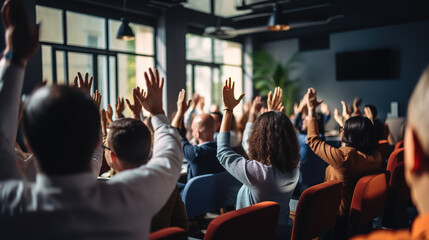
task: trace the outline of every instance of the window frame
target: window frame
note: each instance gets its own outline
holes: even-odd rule
[[[149,57],[153,59],[153,66],[157,68],[157,44],[156,40],[157,36],[157,30],[153,22],[139,21],[134,21],[135,19],[131,18],[130,23],[133,23],[153,28],[153,54],[145,54],[128,51],[114,50],[110,50],[110,34],[109,19],[119,21],[120,19],[102,14],[98,14],[94,12],[77,10],[78,8],[69,9],[66,4],[50,3],[50,1],[38,1],[35,5],[56,9],[62,11],[61,15],[62,19],[62,31],[63,43],[57,43],[45,41],[40,42],[40,46],[47,46],[51,48],[51,64],[52,70],[51,75],[52,81],[55,85],[58,82],[57,71],[56,51],[64,51],[64,66],[65,84],[70,84],[73,79],[69,79],[69,66],[68,53],[75,53],[92,54],[92,68],[94,80],[93,85],[93,90],[98,89],[98,56],[107,56],[106,69],[110,69],[110,57],[115,57],[115,70],[114,83],[116,87],[114,99],[118,97],[119,88],[118,59],[118,54],[121,54],[134,56]],[[105,40],[105,48],[98,48],[86,46],[68,45],[67,38],[67,12],[72,12],[100,18],[104,21]],[[111,83],[111,75],[109,70],[107,70],[107,88],[103,94],[108,99],[107,102],[111,105]]]
[[[224,66],[238,67],[241,69],[242,77],[241,76],[242,87],[241,91],[244,92],[245,87],[245,83],[244,79],[245,75],[244,52],[244,45],[243,41],[238,40],[234,39],[226,39],[228,40],[220,39],[216,40],[227,41],[238,43],[241,45],[241,65],[237,64],[221,63],[216,62],[215,57],[215,39],[210,37],[211,45],[211,61],[207,62],[195,60],[188,60],[186,53],[185,60],[185,67],[189,65],[191,66],[191,85],[192,93],[187,95],[192,96],[195,92],[195,66],[203,66],[210,67],[213,75],[214,68],[217,68],[221,73],[223,65]],[[210,89],[212,97],[213,99],[214,93],[214,86],[213,88],[214,80],[212,74]],[[192,31],[188,31],[187,34],[190,34],[202,37],[206,37],[201,34],[196,33]],[[187,44],[185,46],[185,52],[187,53]],[[222,79],[218,79],[221,81],[222,83]],[[188,81],[188,78],[185,80]]]

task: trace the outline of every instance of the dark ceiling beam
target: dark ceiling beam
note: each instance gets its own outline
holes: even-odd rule
[[[345,17],[334,21],[329,24],[321,26],[294,29],[284,32],[267,32],[255,34],[254,37],[261,42],[274,41],[291,38],[307,37],[312,35],[325,34],[377,27],[399,24],[416,21],[429,20],[429,16],[426,11],[429,7],[429,2],[420,0],[412,3],[398,0],[368,1],[345,1],[346,3],[341,7]]]

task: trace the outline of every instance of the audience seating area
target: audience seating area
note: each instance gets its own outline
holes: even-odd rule
[[[204,240],[232,240],[243,239],[252,240],[265,239],[267,240],[274,239],[278,216],[279,214],[279,207],[278,203],[266,201],[242,209],[231,211],[220,216],[211,221],[208,227]]]
[[[337,212],[340,202],[342,187],[342,182],[334,180],[328,182],[322,183],[306,189],[300,196],[296,211],[291,238],[293,240],[300,240],[313,239],[327,232],[335,226],[335,223]]]

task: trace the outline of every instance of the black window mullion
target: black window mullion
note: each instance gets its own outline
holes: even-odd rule
[[[92,67],[94,79],[93,83],[94,89],[95,90],[97,89],[98,91],[98,56],[97,54],[93,54],[92,57]]]
[[[56,54],[56,49],[53,47],[51,51],[52,65],[52,73],[53,77],[52,75],[53,83],[56,84],[57,82],[57,71]]]

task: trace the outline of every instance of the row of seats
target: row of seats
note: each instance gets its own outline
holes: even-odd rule
[[[404,215],[404,204],[410,200],[409,190],[404,179],[403,156],[404,148],[398,148],[390,155],[385,173],[375,174],[362,177],[357,183],[352,200],[348,222],[348,237],[361,233],[366,233],[372,230],[372,220],[384,213],[383,225],[393,228],[410,226],[407,221],[408,217]],[[337,212],[340,202],[342,183],[338,181],[330,181],[316,185],[305,190],[300,197],[297,205],[291,239],[313,239],[327,232],[335,226]],[[210,222],[204,239],[273,239],[278,216],[279,206],[273,202],[263,202],[246,208],[229,212],[221,215]],[[229,206],[234,205],[236,196],[241,184],[227,172],[209,174],[193,178],[186,186],[182,195],[189,218],[197,216]],[[187,239],[187,233],[179,228],[169,228],[151,234],[150,239]],[[242,234],[250,234],[246,237]]]

